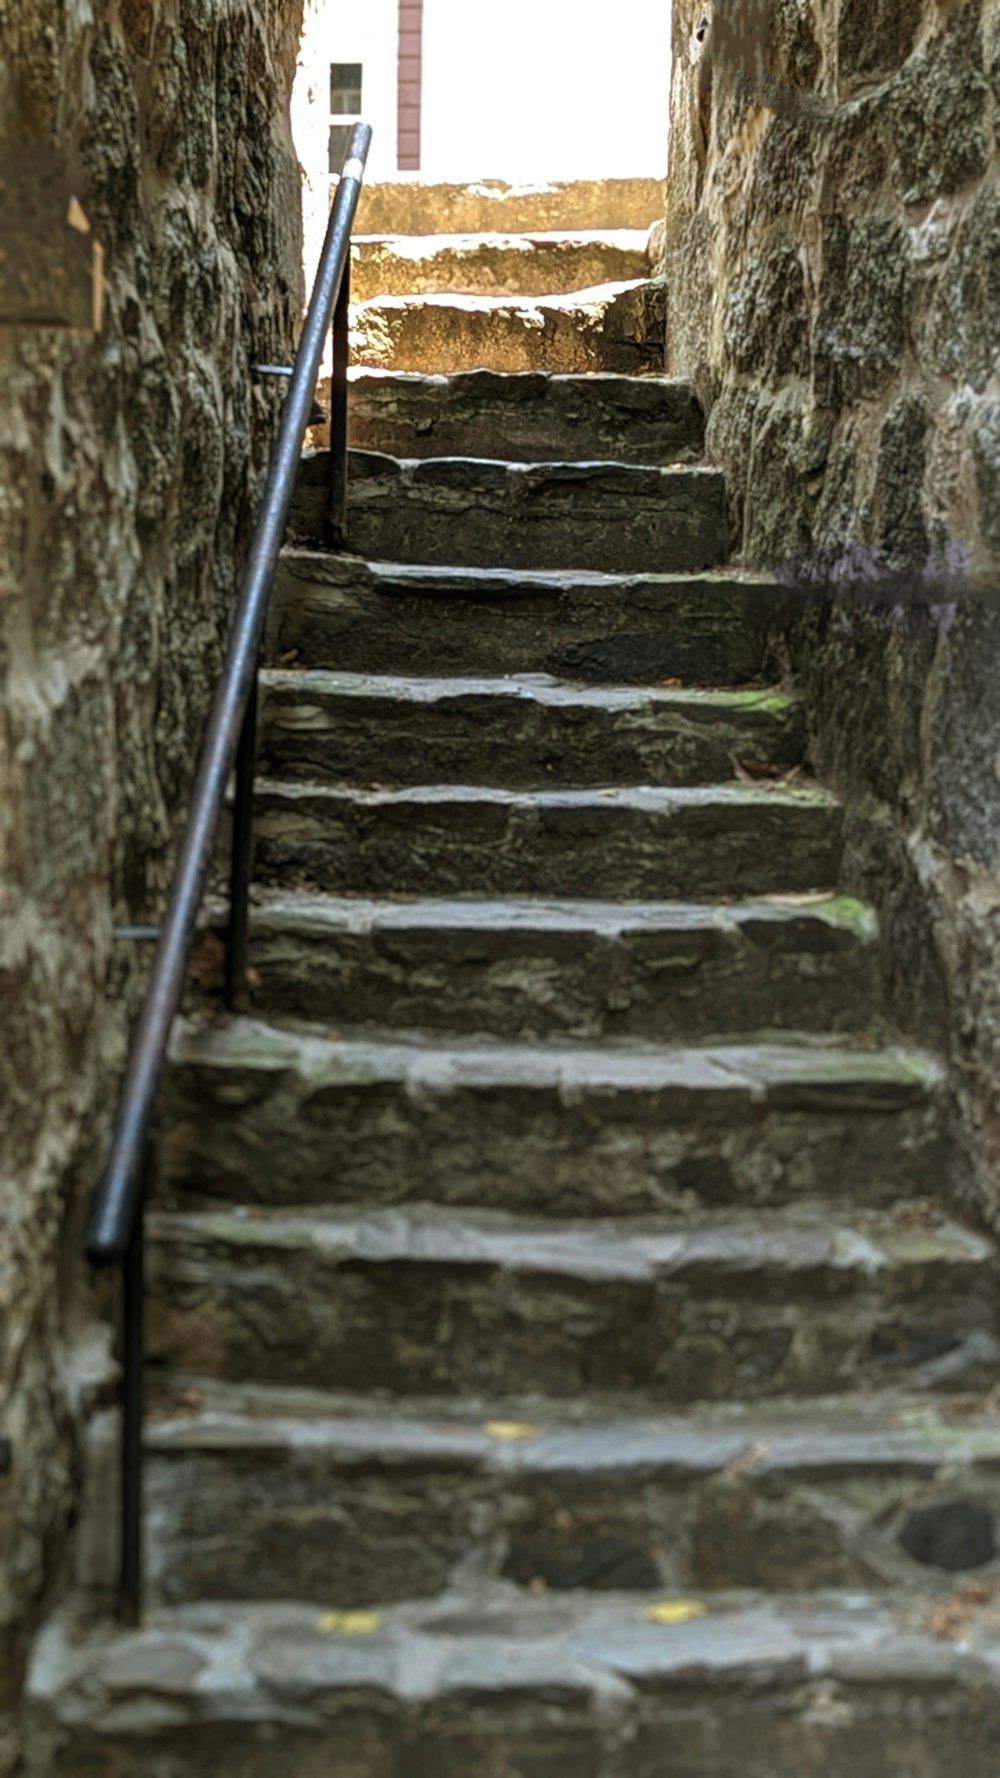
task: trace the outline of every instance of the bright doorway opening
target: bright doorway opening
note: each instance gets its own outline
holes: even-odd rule
[[[534,184],[580,179],[665,176],[670,77],[670,0],[566,0],[368,0],[350,8],[341,0],[308,0],[292,111],[294,135],[305,178],[306,274],[316,263],[335,173],[353,120],[362,115],[375,129],[367,179],[470,183],[485,179]]]

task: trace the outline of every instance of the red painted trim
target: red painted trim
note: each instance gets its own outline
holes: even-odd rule
[[[399,39],[397,95],[397,164],[400,171],[420,171],[421,157],[423,0],[399,0]]]

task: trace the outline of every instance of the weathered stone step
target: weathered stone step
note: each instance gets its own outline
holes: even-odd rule
[[[388,295],[409,296],[442,292],[507,296],[558,294],[607,284],[640,280],[650,275],[649,228],[505,233],[354,235],[352,242],[351,293],[356,303]]]
[[[262,674],[262,733],[258,767],[271,775],[386,786],[420,783],[480,783],[509,788],[620,783],[691,785],[727,779],[740,759],[771,765],[777,775],[802,763],[806,730],[800,701],[777,692],[574,687],[543,675],[483,679],[394,677],[273,669]]]
[[[534,230],[609,229],[647,229],[664,215],[665,197],[663,180],[642,177],[515,184],[490,178],[471,184],[424,182],[418,178],[389,181],[365,181],[358,212],[358,230],[371,235],[425,235],[439,233],[527,232]]]
[[[421,1202],[576,1216],[645,1213],[702,1214],[720,1204],[780,1204],[824,1194],[865,1204],[937,1190],[942,1183],[941,1074],[924,1055],[900,1050],[865,1051],[790,1043],[701,1047],[537,1045],[406,1036],[337,1037],[322,1029],[288,1030],[245,1018],[180,1030],[172,1052],[170,1116],[160,1147],[163,1190],[264,1206]]]
[[[829,889],[838,881],[842,814],[834,798],[821,789],[796,785],[762,788],[740,784],[694,788],[634,788],[514,792],[486,787],[436,786],[379,791],[261,780],[255,798],[255,870],[260,882],[371,894],[499,894],[644,899],[705,899]]]
[[[972,1605],[959,1643],[933,1634],[935,1597],[823,1593],[807,1598],[705,1593],[672,1621],[659,1594],[525,1598],[495,1585],[345,1619],[302,1604],[188,1606],[154,1613],[141,1633],[75,1622],[65,1608],[38,1641],[29,1682],[31,1760],[25,1778],[84,1778],[134,1772],[152,1778],[273,1778],[279,1764],[305,1778],[638,1778],[768,1778],[794,1773],[834,1778],[946,1778],[995,1778],[1000,1722],[1000,1632],[990,1607]]]
[[[993,1569],[1000,1518],[1000,1428],[995,1415],[965,1399],[878,1396],[767,1404],[752,1410],[704,1409],[685,1415],[643,1414],[641,1404],[626,1417],[586,1404],[569,1420],[541,1404],[429,1402],[390,1408],[385,1402],[342,1399],[184,1378],[164,1388],[147,1432],[148,1572],[157,1600],[298,1598],[342,1608],[434,1595],[450,1586],[501,1578],[554,1591],[760,1587],[803,1593],[826,1587],[955,1587],[955,1575]],[[103,1440],[99,1511],[110,1527],[115,1439]]]
[[[271,659],[292,653],[301,663],[362,672],[488,673],[545,671],[581,682],[606,684],[649,683],[668,678],[706,685],[737,686],[768,673],[773,647],[796,608],[787,591],[762,578],[729,576],[644,576],[395,565],[303,549],[283,551],[272,604]]]
[[[386,296],[351,305],[351,362],[374,369],[450,374],[488,368],[501,372],[543,371],[565,373],[604,371],[638,374],[663,368],[663,317],[655,286],[631,279],[555,295],[501,296],[444,294],[416,296]]]
[[[274,1760],[273,1722],[283,1720],[282,1752],[306,1778],[354,1778],[363,1771],[395,1778],[560,1778],[570,1772],[592,1778],[662,1778],[665,1746],[678,1778],[737,1772],[754,1778],[814,1768],[826,1778],[882,1778],[898,1752],[900,1772],[939,1774],[958,1762],[969,1778],[992,1778],[1000,1703],[996,1631],[987,1614],[969,1642],[956,1649],[927,1633],[931,1602],[824,1596],[812,1602],[705,1596],[705,1618],[670,1626],[649,1621],[662,1600],[516,1601],[498,1590],[394,1609],[359,1643],[300,1606],[163,1613],[140,1638],[108,1631],[105,1643],[75,1652],[71,1637],[56,1632],[36,1668],[33,1696],[72,1731],[76,1750],[58,1777],[87,1778],[112,1754],[142,1746],[144,1778],[174,1778],[178,1753],[195,1778],[215,1778],[220,1747],[237,1753],[239,1778],[270,1778]]]
[[[996,1374],[997,1267],[991,1245],[964,1227],[872,1212],[846,1216],[823,1204],[760,1215],[718,1214],[692,1226],[656,1219],[565,1221],[431,1206],[294,1215],[237,1210],[151,1215],[147,1327],[150,1362],[227,1378],[362,1391],[520,1393],[573,1398],[583,1392],[648,1390],[661,1403],[843,1392],[883,1385],[906,1387],[936,1359],[946,1359],[952,1387],[989,1386]],[[327,1148],[336,1165],[339,1144]]]
[[[680,1042],[758,1031],[870,1031],[879,1025],[876,918],[849,897],[804,904],[783,901],[715,905],[466,900],[370,901],[274,892],[252,909],[251,955],[258,979],[254,1002],[262,1011],[327,1022],[491,1033],[498,1037],[635,1037]]]
[[[654,465],[698,460],[704,447],[704,419],[692,386],[683,380],[653,376],[637,378],[599,372],[586,377],[530,372],[505,374],[483,369],[448,377],[360,369],[351,374],[349,419],[353,446],[413,459],[437,455],[493,458],[500,440],[507,460],[531,463],[574,458]]]
[[[348,529],[351,549],[362,557],[463,567],[568,568],[626,573],[690,572],[718,565],[729,551],[724,474],[711,468],[590,463],[519,464],[481,459],[441,458],[404,461],[376,453],[352,452]],[[292,529],[300,539],[322,541],[328,489],[328,455],[322,451],[302,460],[291,517]]]

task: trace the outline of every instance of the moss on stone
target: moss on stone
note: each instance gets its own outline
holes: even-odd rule
[[[850,895],[839,895],[822,904],[818,904],[812,911],[830,924],[855,933],[858,937],[867,941],[874,940],[878,934],[877,916],[869,905]]]

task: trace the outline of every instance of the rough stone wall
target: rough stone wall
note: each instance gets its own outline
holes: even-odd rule
[[[694,376],[708,411],[707,455],[728,470],[735,550],[748,562],[842,589],[830,614],[806,599],[790,659],[809,696],[815,767],[849,799],[848,886],[868,894],[882,913],[886,980],[900,1024],[952,1056],[966,1186],[994,1221],[1000,1216],[1000,451],[1000,0],[706,0],[675,0],[671,148],[667,217],[668,367]]]
[[[277,412],[273,388],[256,388],[250,363],[287,357],[301,310],[298,171],[286,122],[302,12],[295,0],[0,0],[0,145],[26,155],[35,144],[62,150],[81,204],[104,247],[108,297],[100,335],[0,328],[0,1384],[0,1728],[17,1688],[20,1656],[72,1517],[77,1484],[79,1415],[87,1391],[79,1361],[92,1298],[76,1258],[81,1220],[105,1149],[137,970],[133,948],[113,941],[114,923],[157,915]]]
[[[838,548],[850,537],[896,560],[925,559],[952,538],[968,546],[976,575],[995,572],[1000,548],[1000,2],[987,0],[705,0],[675,0],[671,156],[668,190],[669,358],[672,368],[695,374],[710,411],[708,449],[729,470],[736,546],[751,562],[772,564],[800,549]]]

